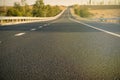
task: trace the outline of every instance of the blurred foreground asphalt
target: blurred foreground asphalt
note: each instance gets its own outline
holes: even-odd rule
[[[41,22],[22,24],[13,25],[7,26],[0,26],[0,80],[120,80],[120,37],[114,36],[98,30],[94,29],[82,24],[73,21],[69,18],[75,19],[69,13],[69,9],[67,9],[60,18],[57,19],[53,21]],[[120,34],[120,24],[115,24],[101,23],[90,21],[80,21],[82,22],[96,27],[108,31],[115,33]]]

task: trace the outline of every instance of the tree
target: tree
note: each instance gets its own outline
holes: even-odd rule
[[[20,3],[14,3],[14,7],[8,9],[7,12],[6,16],[32,16],[31,10],[30,9],[28,5],[26,4],[23,6],[20,5]]]
[[[22,11],[22,6],[21,8],[20,3],[15,2],[14,5],[14,9],[21,11]]]
[[[6,17],[7,16],[22,16],[23,15],[22,10],[22,8],[19,3],[14,3],[14,7],[13,8],[9,8],[7,11]]]
[[[30,9],[29,5],[28,5],[24,2],[27,0],[21,0],[22,4],[24,4],[24,6],[22,5],[21,7],[20,3],[14,3],[14,7],[13,7],[9,9],[8,8],[7,15],[8,16],[27,16],[42,17],[48,17],[55,16],[61,12],[61,10],[59,6],[55,6],[45,5],[44,4],[43,0],[37,0],[35,4],[34,4],[32,9]]]
[[[14,9],[13,8],[9,8],[7,11],[6,16],[12,16],[14,13]]]
[[[61,13],[61,11],[59,7],[60,6],[56,6],[44,5],[44,4],[43,0],[37,0],[33,7],[33,13],[32,11],[33,15],[33,16],[38,17],[49,17],[57,15],[60,11]]]
[[[22,16],[22,13],[18,10],[14,8],[9,8],[11,9],[8,9],[6,16]]]
[[[52,7],[50,5],[46,5],[46,17],[50,17],[53,13],[52,12]]]
[[[33,16],[40,17],[42,17],[43,16],[44,4],[43,0],[37,0],[33,7]]]
[[[23,9],[23,15],[27,14],[26,13],[26,9],[25,8],[26,4],[26,0],[21,0],[21,5]]]
[[[23,16],[32,16],[32,11],[29,6],[30,5],[25,4],[24,8],[25,12]]]

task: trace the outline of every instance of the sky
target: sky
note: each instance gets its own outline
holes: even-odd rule
[[[66,5],[66,6],[74,4],[88,4],[86,3],[90,0],[44,0],[45,5],[46,4],[57,5]],[[21,2],[21,0],[0,0],[0,6],[4,5],[4,1],[5,1],[5,5],[10,5],[10,6],[14,4],[14,2]],[[91,0],[94,1],[96,3],[97,3],[101,1],[105,1],[105,3],[108,3],[108,1],[114,1],[116,0]],[[32,5],[30,4],[34,4],[36,0],[26,0],[27,4]],[[120,0],[117,0],[115,1],[120,1]]]

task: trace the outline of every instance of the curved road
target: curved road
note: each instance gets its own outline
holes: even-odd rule
[[[115,24],[101,23],[90,21],[79,21],[72,17],[69,11],[69,9],[67,9],[60,18],[57,19],[53,21],[41,22],[32,23],[26,24],[22,24],[7,26],[0,26],[0,80],[120,80],[120,36],[119,38],[120,32],[120,26],[119,24]]]

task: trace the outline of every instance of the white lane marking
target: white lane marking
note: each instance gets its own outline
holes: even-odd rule
[[[75,20],[71,18],[68,18],[73,21],[87,26],[88,27],[101,31],[114,36],[119,37],[120,37],[120,34],[115,33],[105,30],[98,28],[94,26],[89,25],[79,21]]]
[[[32,29],[31,30],[31,31],[35,31],[37,29],[34,28]]]
[[[37,27],[40,28],[42,28],[42,26]]]
[[[21,36],[25,34],[25,32],[21,33],[18,33],[13,36]]]

